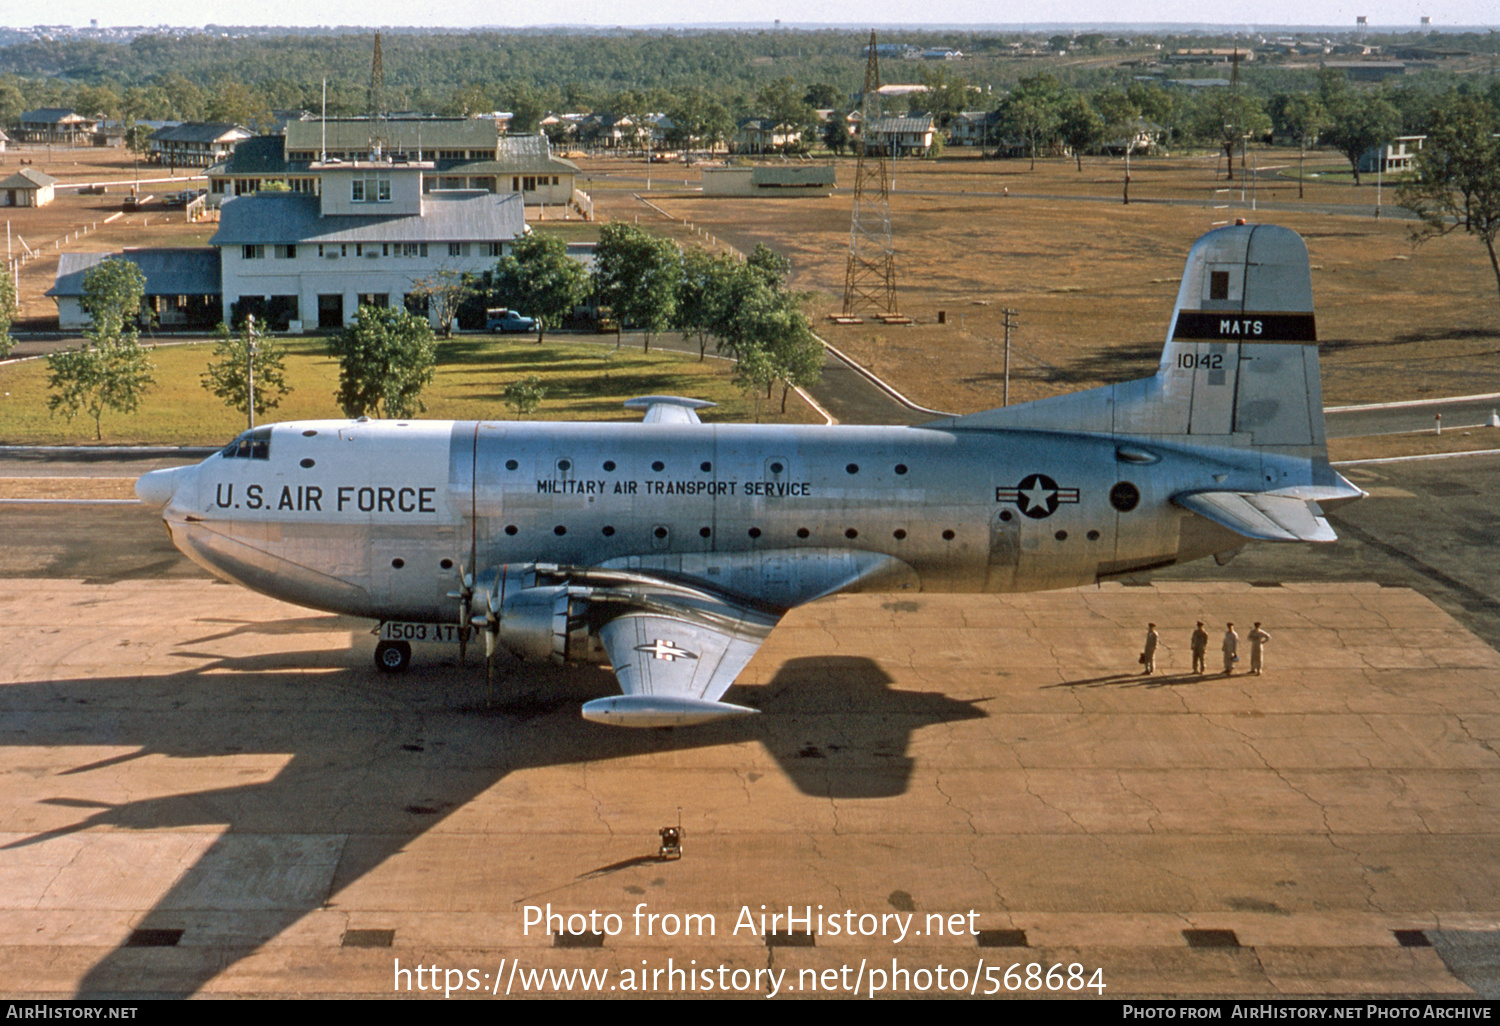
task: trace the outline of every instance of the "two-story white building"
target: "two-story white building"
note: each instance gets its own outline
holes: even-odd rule
[[[423,191],[423,178],[435,171],[432,161],[329,161],[310,166],[321,182],[319,194],[263,191],[224,200],[219,229],[209,242],[221,250],[223,319],[231,323],[236,313],[252,312],[274,329],[298,331],[307,328],[337,329],[352,321],[360,305],[403,306],[415,312],[428,311],[417,284],[445,270],[478,274],[491,268],[513,240],[526,232],[522,194],[469,190]]]
[[[253,133],[241,126],[227,123],[201,123],[194,122],[160,127],[150,136],[150,159],[156,163],[178,167],[208,167],[229,158],[237,144],[253,137]]]

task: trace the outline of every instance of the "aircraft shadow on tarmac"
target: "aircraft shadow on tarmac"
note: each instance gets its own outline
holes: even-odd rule
[[[916,729],[985,716],[976,704],[928,692],[894,690],[889,676],[869,658],[811,657],[788,660],[764,686],[736,688],[729,696],[766,714],[683,729],[633,730],[595,725],[578,716],[579,702],[615,691],[614,679],[603,670],[513,664],[487,703],[482,669],[429,665],[393,678],[351,664],[346,652],[322,673],[307,673],[309,663],[328,654],[300,652],[225,658],[176,674],[17,683],[0,689],[0,714],[16,726],[8,735],[26,746],[134,748],[133,752],[94,759],[44,779],[35,818],[56,823],[59,808],[84,813],[76,821],[44,830],[5,846],[20,849],[99,827],[140,831],[226,827],[135,925],[136,932],[192,930],[205,910],[237,911],[234,937],[147,949],[124,941],[87,972],[78,995],[190,994],[348,887],[478,795],[516,771],[759,741],[808,798],[854,800],[890,797],[906,791],[914,763],[906,751]],[[90,773],[154,756],[183,760],[286,755],[286,762],[267,780],[111,804],[79,796]],[[237,771],[207,769],[226,778]]]

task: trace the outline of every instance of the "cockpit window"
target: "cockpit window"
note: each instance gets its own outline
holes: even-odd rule
[[[244,432],[226,446],[221,452],[222,458],[234,458],[264,460],[269,459],[272,427],[267,426]]]

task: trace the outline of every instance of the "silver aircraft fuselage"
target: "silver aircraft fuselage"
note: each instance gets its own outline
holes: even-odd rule
[[[1173,443],[1124,445],[1111,438],[1046,432],[884,427],[789,427],[664,424],[566,424],[371,420],[279,424],[259,431],[265,440],[247,456],[220,454],[172,473],[165,520],[180,549],[220,576],[292,602],[339,613],[390,620],[453,621],[455,568],[540,563],[677,570],[784,610],[833,589],[843,572],[832,565],[861,552],[886,556],[877,571],[840,590],[1021,591],[1067,587],[1237,548],[1243,539],[1170,503],[1170,495],[1196,489],[1258,487],[1271,455]]]

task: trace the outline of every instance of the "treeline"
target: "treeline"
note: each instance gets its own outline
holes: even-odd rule
[[[736,115],[762,114],[760,96],[771,85],[787,79],[808,94],[819,87],[823,106],[847,107],[863,84],[865,32],[831,31],[687,32],[401,34],[383,39],[384,108],[459,115],[494,109],[515,111],[520,128],[530,128],[545,111],[668,110],[689,94],[701,94]],[[44,40],[0,48],[0,123],[13,123],[22,110],[45,106],[72,107],[84,113],[140,119],[225,120],[266,127],[272,110],[320,109],[326,79],[330,114],[367,113],[372,35],[298,34],[248,38],[206,34],[188,37],[143,35],[126,44],[81,40]],[[1089,92],[1109,85],[1125,87],[1145,70],[1094,59],[1101,55],[1148,61],[1179,48],[1231,44],[1232,38],[1151,36],[1050,38],[956,32],[900,32],[881,37],[881,43],[916,48],[951,46],[967,55],[961,62],[926,62],[883,57],[882,77],[885,84],[924,83],[936,74],[960,86],[966,110],[991,107],[1021,80],[1046,69],[1065,87]],[[1245,88],[1266,100],[1277,91],[1312,88],[1313,71],[1247,64],[1240,74]],[[1432,45],[1473,52],[1496,52],[1495,34],[1469,36],[1431,36]],[[1181,76],[1222,76],[1222,67],[1173,72]],[[1447,74],[1429,72],[1417,77],[1436,80],[1438,89],[1454,84]],[[1068,59],[1055,58],[1059,43],[1071,46]]]
[[[1025,78],[1000,101],[993,114],[994,144],[1023,149],[1032,156],[1067,151],[1076,155],[1133,144],[1138,137],[1165,148],[1183,144],[1217,146],[1230,157],[1247,139],[1306,147],[1327,146],[1346,156],[1359,180],[1358,160],[1367,150],[1402,135],[1427,135],[1457,98],[1471,98],[1500,115],[1500,79],[1467,80],[1458,84],[1424,81],[1368,87],[1351,84],[1340,70],[1322,69],[1303,87],[1268,92],[1252,88],[1170,89],[1140,81],[1088,90],[1070,89],[1048,72]]]

